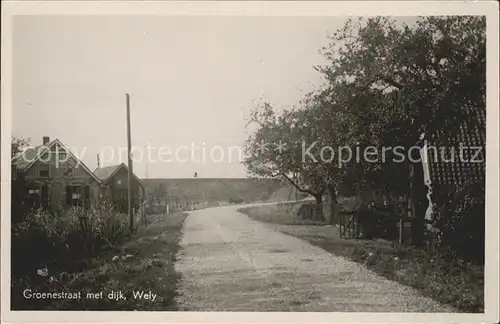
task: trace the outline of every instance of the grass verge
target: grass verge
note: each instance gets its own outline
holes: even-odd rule
[[[262,222],[269,223],[284,225],[322,225],[323,223],[317,221],[305,219],[300,219],[300,218],[291,216],[296,209],[298,209],[299,204],[292,203],[288,204],[282,204],[288,206],[284,208],[280,208],[279,205],[269,205],[254,207],[247,207],[238,209],[238,211],[247,215],[253,218]]]
[[[176,254],[179,248],[179,241],[181,237],[183,224],[187,214],[183,213],[148,216],[149,224],[139,229],[128,242],[113,250],[104,251],[98,255],[85,261],[85,265],[81,271],[75,272],[64,272],[47,276],[45,281],[35,287],[31,286],[23,289],[30,289],[32,294],[37,293],[71,293],[73,297],[79,294],[79,298],[35,298],[27,299],[20,296],[11,296],[18,299],[19,309],[72,310],[113,310],[124,311],[128,310],[161,311],[175,310],[174,300],[177,283],[180,278],[174,267]],[[154,298],[144,299],[145,294]],[[121,291],[123,298],[119,298]],[[137,297],[141,293],[143,298]]]
[[[443,253],[434,253],[396,244],[383,240],[348,240],[340,238],[337,229],[331,226],[313,226],[293,216],[293,214],[285,211],[281,211],[275,206],[259,206],[240,209],[241,212],[256,220],[272,224],[273,227],[283,233],[303,239],[331,253],[365,265],[369,269],[389,279],[418,289],[422,294],[440,302],[454,306],[458,311],[476,313],[484,312],[484,267],[467,263]]]

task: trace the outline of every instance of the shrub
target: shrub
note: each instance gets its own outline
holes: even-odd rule
[[[240,204],[244,203],[245,200],[243,198],[239,197],[233,197],[229,199],[229,203],[234,204]]]
[[[437,246],[442,249],[448,249],[457,256],[465,260],[480,264],[484,263],[485,237],[485,215],[484,192],[484,184],[466,184],[461,188],[454,190],[450,190],[446,203],[438,209],[436,227],[439,231],[437,234],[438,238],[438,242]]]
[[[166,205],[154,204],[148,204],[145,209],[145,213],[148,215],[162,214],[166,213],[167,210]]]
[[[129,237],[129,230],[127,216],[114,211],[110,206],[102,205],[90,210],[75,208],[68,211],[63,215],[57,215],[41,210],[32,211],[20,222],[13,224],[11,243],[11,266],[13,294],[19,295],[19,289],[24,289],[28,283],[31,287],[47,279],[42,277],[54,275],[58,272],[80,270],[86,258],[98,251],[112,247]],[[47,274],[44,274],[45,270],[39,273],[39,269],[47,269]]]

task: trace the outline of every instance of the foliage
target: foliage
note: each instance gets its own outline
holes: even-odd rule
[[[305,219],[298,217],[298,212],[303,203],[287,203],[285,204],[281,204],[266,206],[247,207],[238,209],[238,211],[260,222],[283,225],[293,225],[316,226],[324,225],[324,222],[315,220]]]
[[[48,267],[52,271],[77,265],[76,261],[81,260],[100,250],[113,247],[124,240],[129,236],[127,218],[123,215],[115,212],[104,205],[92,210],[72,209],[64,216],[60,217],[42,210],[37,210],[30,213],[21,222],[12,224],[12,274],[19,277],[33,275],[37,269]]]
[[[59,282],[63,282],[68,279],[68,273],[83,271],[87,265],[89,258],[101,252],[117,246],[129,237],[128,223],[125,215],[117,213],[109,206],[104,204],[90,210],[75,208],[64,214],[60,213],[52,213],[42,210],[35,210],[30,212],[18,222],[12,223],[11,250],[11,294],[13,307],[19,307],[29,301],[30,307],[38,305],[39,301],[30,301],[22,298],[22,291],[28,287],[35,291],[37,287],[43,287],[45,292],[61,292]]]
[[[451,132],[456,129],[455,125],[461,121],[472,122],[477,111],[485,110],[485,17],[431,17],[422,18],[412,26],[400,26],[389,18],[380,17],[347,22],[343,29],[331,34],[330,43],[321,50],[331,64],[317,68],[328,81],[329,87],[325,97],[333,103],[341,103],[350,113],[343,116],[350,117],[354,135],[350,141],[378,147],[389,147],[402,146],[405,151],[415,144],[423,131],[434,132],[437,128]],[[405,180],[406,168],[402,163],[377,163],[361,167],[364,180],[373,183],[377,187],[389,186],[398,191],[397,184]],[[393,179],[390,184],[384,179]],[[472,105],[475,109],[468,109]]]
[[[469,182],[449,192],[449,196],[446,203],[438,208],[438,213],[435,226],[438,246],[433,247],[451,250],[454,255],[471,262],[478,264],[483,264],[485,256],[485,199],[484,185]]]
[[[477,123],[485,111],[486,68],[485,53],[486,40],[485,17],[477,16],[421,16],[413,25],[401,24],[387,17],[351,19],[342,28],[330,35],[328,44],[320,50],[329,63],[314,68],[327,80],[320,90],[307,94],[297,107],[279,112],[268,102],[255,108],[251,120],[259,126],[247,140],[245,165],[252,174],[268,177],[285,177],[301,191],[309,193],[317,198],[329,187],[349,186],[355,190],[357,195],[369,199],[372,193],[395,204],[409,195],[409,158],[422,133],[433,134],[438,130],[442,133],[433,146],[456,144],[446,142],[460,131],[463,124],[472,128],[485,126]],[[304,143],[318,143],[311,152],[315,156],[320,156],[322,148],[329,147],[337,148],[351,148],[352,159],[345,163],[305,160],[302,147]],[[450,220],[446,226],[454,230],[442,231],[448,235],[475,237],[475,241],[481,242],[480,220],[475,226],[456,225]],[[286,150],[262,150],[262,143],[277,143],[281,140],[288,143]],[[465,224],[471,224],[463,211],[452,210],[445,219],[464,219]],[[367,160],[365,156],[356,156],[357,152],[363,152],[370,146],[376,149],[374,162]]]
[[[431,130],[437,128],[448,128],[466,113],[465,108],[470,105],[485,109],[485,18],[477,16],[461,16],[439,17],[429,16],[421,19],[413,26],[404,25],[400,26],[386,17],[369,18],[365,23],[361,18],[355,26],[352,20],[347,23],[343,30],[339,30],[331,36],[329,45],[322,49],[324,54],[331,61],[330,65],[318,68],[333,85],[347,84],[373,91],[374,89],[399,90],[400,104],[403,111],[398,116],[405,127],[400,130],[400,135],[413,142],[420,135],[421,127]]]
[[[11,141],[11,159],[18,157],[21,152],[30,144],[30,140],[28,139],[23,138],[14,136],[12,136]]]
[[[305,159],[303,153],[304,147],[313,145],[316,139],[312,133],[312,126],[315,122],[316,115],[305,110],[286,110],[281,113],[276,113],[270,104],[265,103],[253,111],[252,121],[258,124],[260,128],[246,140],[245,151],[247,157],[244,162],[249,172],[255,176],[270,178],[283,177],[287,180],[301,192],[307,192],[319,200],[326,188],[327,183],[322,175],[323,165],[315,159]],[[318,156],[318,149],[319,145],[315,145],[316,149],[310,150],[313,155]]]
[[[238,197],[232,197],[229,199],[229,203],[232,204],[243,204],[245,202],[244,198]]]
[[[14,310],[108,310],[151,310],[175,310],[174,298],[176,294],[176,286],[180,276],[175,270],[175,256],[179,248],[179,241],[182,234],[182,226],[187,214],[153,215],[149,224],[140,228],[131,239],[112,250],[98,250],[91,256],[76,262],[79,267],[68,267],[56,269],[49,266],[41,271],[31,272],[28,276],[20,277],[16,275],[12,278],[11,307]],[[22,293],[25,288],[40,292],[48,293],[71,292],[81,292],[82,299],[24,299]],[[132,291],[150,290],[158,295],[154,301],[135,300],[132,295]],[[126,300],[115,301],[106,297],[112,291],[122,291],[126,297]],[[86,298],[87,293],[98,294],[102,292],[104,298]]]
[[[153,199],[155,199],[157,203],[162,203],[162,202],[167,200],[167,191],[166,187],[164,183],[158,183],[156,187],[154,189],[152,195]]]

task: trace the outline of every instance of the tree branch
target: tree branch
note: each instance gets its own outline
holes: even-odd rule
[[[380,76],[380,80],[381,80],[399,89],[403,89],[404,87],[405,86],[397,82],[391,78],[384,76]]]
[[[298,185],[289,177],[285,174],[282,173],[281,175],[291,183],[298,191],[310,194],[314,196],[321,194],[321,190],[320,192],[314,192],[314,191],[310,189],[306,189],[302,188]]]

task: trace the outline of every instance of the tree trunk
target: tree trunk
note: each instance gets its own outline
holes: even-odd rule
[[[322,203],[322,194],[317,194],[313,195],[316,201],[316,205],[317,204],[321,205]]]
[[[424,234],[425,226],[424,219],[428,201],[426,196],[427,192],[427,188],[424,183],[424,177],[421,165],[413,165],[413,173],[410,177],[410,190],[408,198],[410,203],[409,207],[414,210],[414,213],[411,225],[411,244],[417,247],[422,247],[424,243]]]
[[[330,214],[329,225],[334,225],[335,223],[338,219],[338,199],[335,188],[332,184],[331,186],[330,184],[328,192],[330,197]]]

